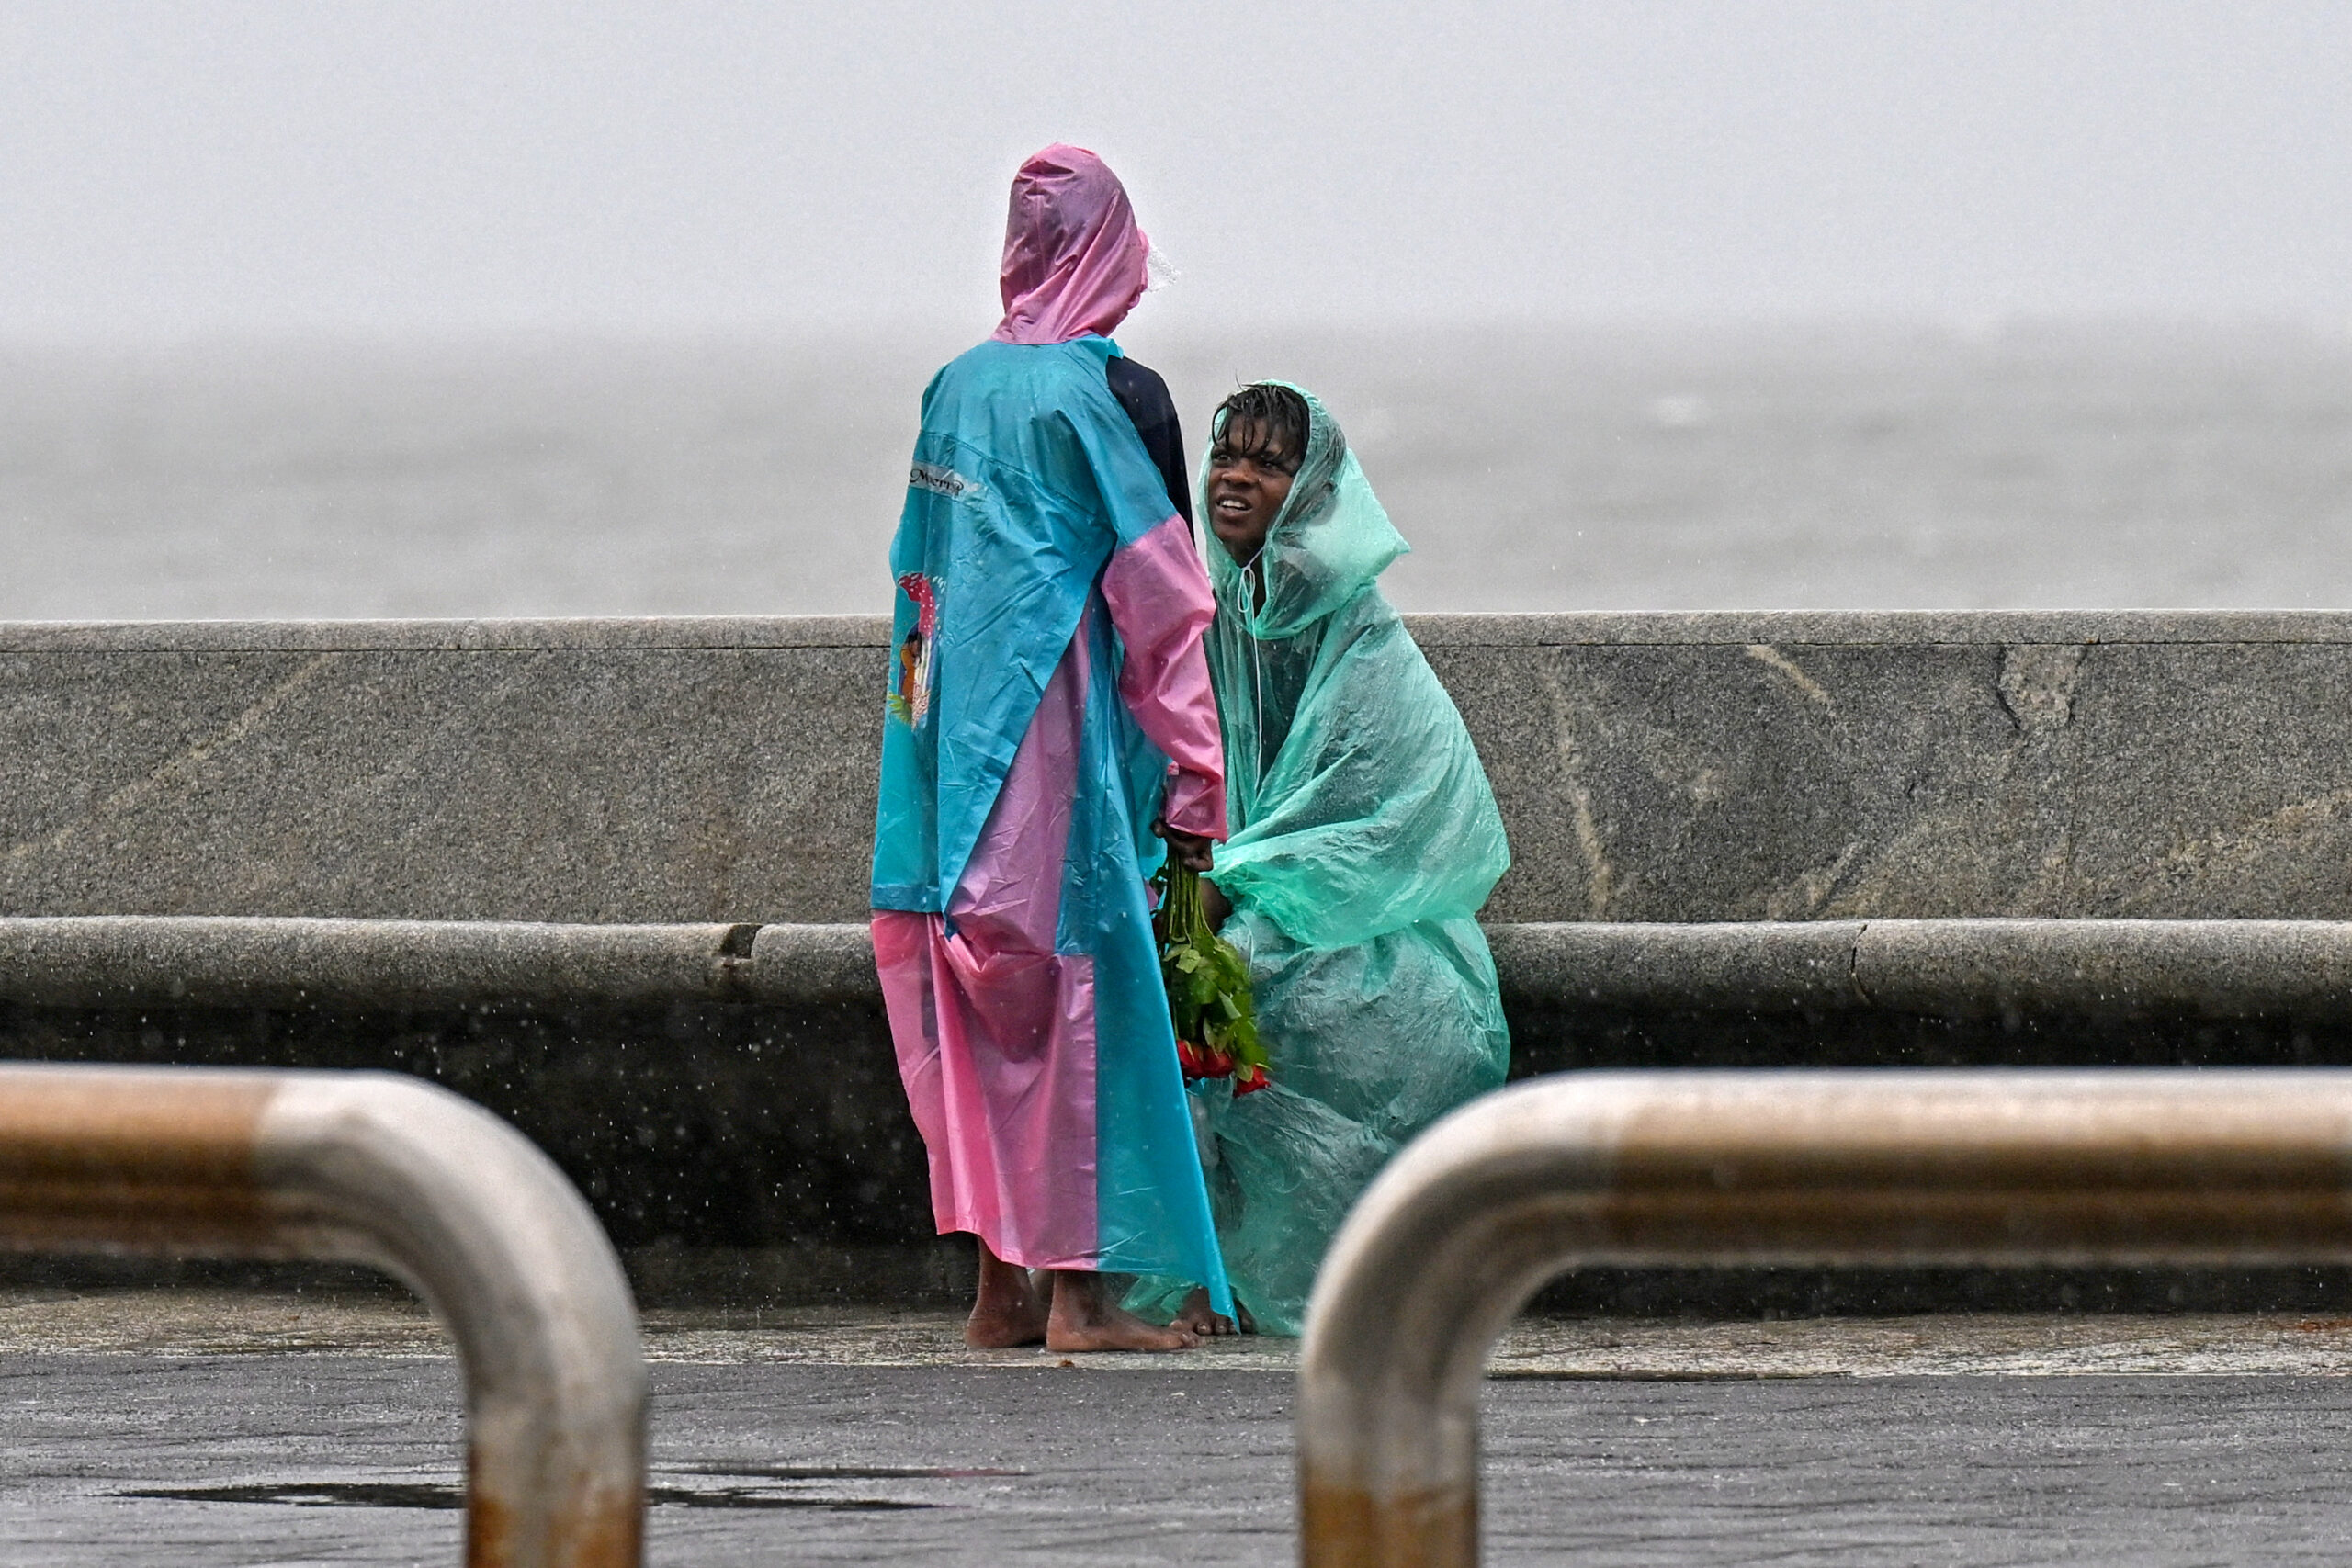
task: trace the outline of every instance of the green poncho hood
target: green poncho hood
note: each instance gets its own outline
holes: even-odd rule
[[[1212,539],[1207,554],[1219,608],[1207,648],[1224,731],[1232,839],[1217,851],[1213,878],[1238,908],[1257,911],[1309,948],[1342,947],[1419,921],[1474,915],[1509,863],[1501,821],[1484,772],[1454,705],[1375,583],[1380,572],[1407,549],[1330,413],[1310,394],[1293,387],[1306,402],[1310,424],[1303,461],[1259,556],[1244,570]]]
[[[1288,382],[1270,382],[1298,394],[1310,412],[1305,455],[1287,497],[1258,557],[1246,572],[1214,541],[1209,549],[1209,568],[1223,614],[1231,614],[1258,640],[1290,637],[1327,615],[1374,582],[1386,567],[1411,548],[1393,525],[1336,422],[1314,395]],[[1263,606],[1253,605],[1249,579],[1264,584]],[[1211,446],[1223,433],[1222,414],[1211,433]],[[1201,483],[1205,496],[1208,472],[1204,463]]]

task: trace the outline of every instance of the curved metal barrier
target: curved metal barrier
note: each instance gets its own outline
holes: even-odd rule
[[[467,1564],[486,1568],[638,1568],[644,1504],[645,1374],[632,1300],[614,1250],[582,1198],[551,1162],[510,1125],[451,1093],[413,1078],[379,1074],[0,1066],[0,1245],[19,1250],[156,1252],[188,1256],[325,1258],[369,1262],[405,1279],[435,1308],[455,1337],[464,1371],[468,1403]]]
[[[1505,1089],[1457,1111],[1407,1148],[1374,1183],[1338,1235],[1314,1292],[1302,1359],[1297,1421],[1303,1562],[1309,1568],[1463,1568],[1477,1559],[1477,1399],[1487,1351],[1511,1316],[1545,1278],[1577,1264],[1723,1265],[2051,1264],[2244,1264],[2352,1260],[2352,1070],[1892,1071],[1663,1072],[1565,1074]]]

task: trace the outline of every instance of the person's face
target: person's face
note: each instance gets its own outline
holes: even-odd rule
[[[1211,527],[1235,562],[1245,566],[1256,558],[1292,487],[1303,454],[1287,451],[1277,434],[1256,422],[1230,419],[1210,452],[1206,500]]]

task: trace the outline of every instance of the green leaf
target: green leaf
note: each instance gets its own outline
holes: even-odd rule
[[[1201,905],[1198,875],[1169,862],[1154,880],[1161,890],[1160,909],[1167,938],[1159,947],[1163,982],[1169,995],[1170,1021],[1178,1035],[1233,1059],[1237,1065],[1271,1072],[1271,1063],[1257,1032],[1248,963],[1238,950],[1211,931]]]

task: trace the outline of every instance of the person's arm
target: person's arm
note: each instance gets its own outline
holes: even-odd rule
[[[1125,650],[1119,692],[1138,727],[1170,762],[1162,818],[1170,841],[1201,870],[1206,843],[1186,844],[1182,840],[1222,840],[1227,835],[1222,744],[1203,639],[1216,608],[1205,572],[1182,517],[1173,515],[1114,552],[1102,581],[1102,596]]]
[[[1185,863],[1206,870],[1210,842],[1227,838],[1222,740],[1203,641],[1215,612],[1215,600],[1187,523],[1174,505],[1136,423],[1106,384],[1086,390],[1085,403],[1067,411],[1068,429],[1081,449],[1117,539],[1099,585],[1125,652],[1119,693],[1144,735],[1170,760],[1161,818],[1154,826]]]

